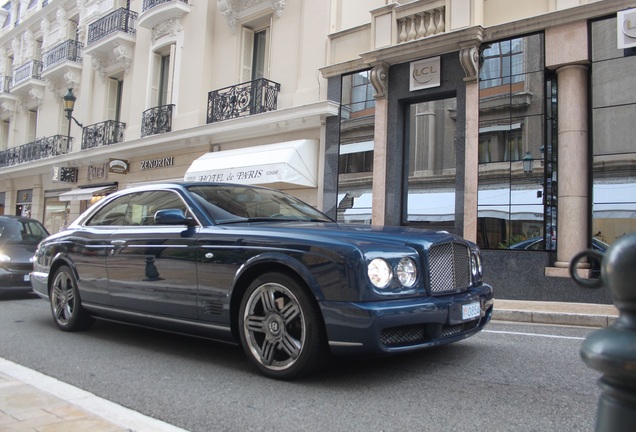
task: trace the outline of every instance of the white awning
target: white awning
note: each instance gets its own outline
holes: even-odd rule
[[[222,182],[257,185],[267,185],[271,187],[281,188],[298,187],[317,187],[318,145],[318,140],[303,139],[294,141],[207,153],[194,161],[188,169],[184,177],[184,181],[193,182]]]
[[[108,185],[104,186],[89,188],[80,188],[61,193],[57,198],[61,201],[67,201],[88,200],[92,198],[94,194],[110,189],[114,189],[114,185]]]

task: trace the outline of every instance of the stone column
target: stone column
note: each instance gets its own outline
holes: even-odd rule
[[[558,180],[557,259],[555,265],[558,269],[567,269],[571,258],[577,253],[587,248],[589,232],[588,213],[588,137],[587,108],[588,68],[584,65],[570,65],[557,68],[558,102]]]
[[[388,65],[381,64],[373,68],[371,72],[371,81],[376,92],[374,95],[375,103],[374,148],[374,153],[372,183],[372,225],[380,226],[385,224],[387,193],[387,138],[388,116],[388,103],[386,91],[386,87],[388,72]]]
[[[464,206],[463,237],[475,243],[477,239],[478,201],[478,157],[479,135],[479,84],[478,77],[479,73],[480,53],[479,47],[472,42],[467,46],[462,48],[460,52],[460,60],[466,75],[464,81],[466,86],[465,115],[465,146],[464,175]]]

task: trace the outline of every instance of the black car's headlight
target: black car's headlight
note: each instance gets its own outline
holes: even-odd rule
[[[415,260],[409,257],[402,257],[402,258],[389,260],[382,258],[375,258],[368,262],[367,268],[367,272],[369,279],[378,292],[382,294],[392,294],[399,293],[405,289],[409,289],[415,286],[418,279],[418,268]]]
[[[11,262],[11,257],[8,255],[1,253],[0,254],[0,263],[6,263]]]
[[[480,283],[483,275],[482,261],[481,254],[479,249],[471,249],[471,263],[470,261],[471,268],[471,275],[474,283]]]

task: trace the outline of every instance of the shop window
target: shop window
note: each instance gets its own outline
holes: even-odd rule
[[[60,201],[57,196],[45,197],[44,208],[44,216],[43,223],[46,229],[52,234],[59,232],[68,226],[70,222],[70,212],[69,203],[66,201]]]
[[[338,197],[337,218],[338,222],[365,223],[371,223],[372,178],[374,151],[375,101],[373,97],[374,91],[370,79],[370,70],[353,73],[342,77],[339,162],[338,171]]]
[[[611,245],[619,238],[627,234],[636,232],[636,148],[633,143],[636,132],[636,97],[633,74],[624,72],[636,69],[636,58],[633,54],[633,49],[620,50],[616,48],[617,32],[616,17],[595,21],[590,24],[592,61],[591,65],[592,113],[593,188],[592,193],[592,231],[589,235],[595,239],[592,244],[596,247],[598,240]]]
[[[479,178],[478,191],[478,244],[485,249],[552,250],[556,247],[556,165],[557,149],[556,104],[557,100],[556,81],[553,76],[545,76],[543,34],[536,34],[492,43],[483,52],[485,62],[480,72]]]
[[[408,122],[407,163],[408,178],[406,182],[406,205],[403,224],[432,227],[453,227],[455,220],[456,166],[456,148],[455,143],[457,126],[455,116],[457,108],[457,98],[452,98],[412,104],[409,108]]]

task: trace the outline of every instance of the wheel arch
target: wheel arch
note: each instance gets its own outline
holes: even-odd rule
[[[69,267],[74,276],[76,281],[79,281],[79,275],[76,266],[69,260],[65,257],[59,257],[53,260],[51,265],[49,269],[49,277],[47,283],[47,290],[50,297],[51,291],[51,286],[53,281],[53,277],[60,267],[66,266]]]
[[[293,279],[303,289],[308,293],[315,302],[315,306],[319,309],[318,303],[322,297],[316,280],[309,270],[301,263],[291,257],[285,256],[267,256],[248,262],[239,272],[235,280],[230,301],[230,316],[232,333],[236,340],[240,340],[238,330],[238,325],[240,305],[245,292],[253,281],[259,276],[268,273],[281,273]],[[324,328],[324,318],[322,324]]]

